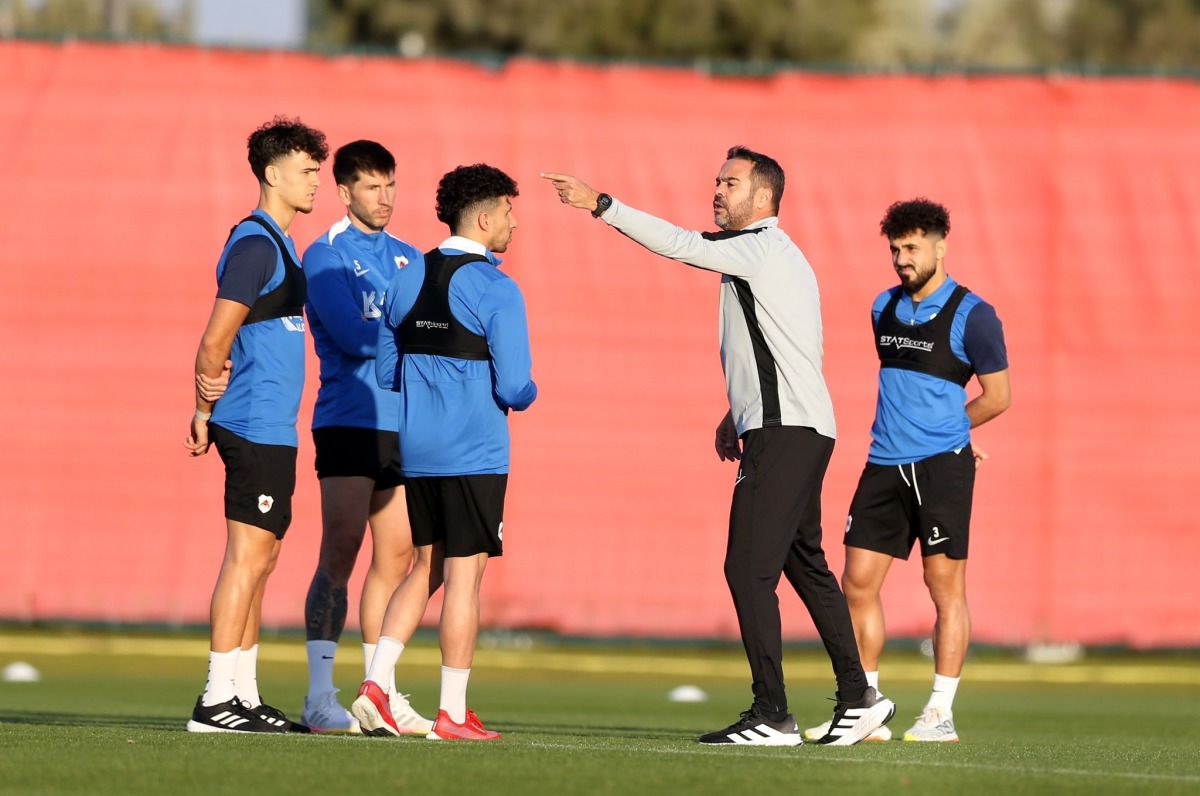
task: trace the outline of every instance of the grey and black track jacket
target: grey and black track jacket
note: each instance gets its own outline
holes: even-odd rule
[[[730,407],[739,435],[750,429],[778,426],[805,426],[828,438],[837,438],[832,404],[823,376],[823,338],[819,291],[814,272],[801,251],[779,227],[777,217],[763,219],[743,230],[713,233],[691,232],[615,200],[601,219],[652,252],[698,268],[722,274],[720,306],[720,348]]]

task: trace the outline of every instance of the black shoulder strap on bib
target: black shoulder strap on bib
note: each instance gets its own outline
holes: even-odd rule
[[[300,265],[293,259],[287,246],[283,239],[271,224],[259,217],[253,214],[243,219],[231,229],[229,238],[243,222],[252,222],[262,227],[274,241],[287,265],[299,269]]]
[[[283,239],[271,224],[258,216],[249,215],[231,229],[230,238],[241,223],[252,222],[260,226],[266,231],[277,247],[285,264],[285,276],[280,285],[270,292],[259,297],[243,322],[243,325],[284,317],[302,315],[306,294],[306,278],[302,268],[292,256],[288,247]]]

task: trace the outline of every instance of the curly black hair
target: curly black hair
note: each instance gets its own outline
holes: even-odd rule
[[[881,234],[891,241],[918,231],[924,234],[935,234],[945,238],[950,230],[950,220],[948,211],[944,206],[923,197],[919,197],[911,200],[894,202],[889,208],[880,223]]]
[[[750,161],[753,165],[751,172],[751,179],[756,187],[767,187],[772,191],[774,210],[777,215],[785,187],[785,175],[783,169],[775,159],[739,145],[728,149],[726,159],[742,159]]]
[[[366,140],[357,140],[344,145],[335,152],[332,170],[336,184],[352,187],[359,177],[369,174],[377,174],[383,176],[394,173],[396,168],[395,158],[387,149],[377,142]]]
[[[507,174],[497,168],[481,163],[468,166],[460,166],[444,175],[438,185],[436,196],[436,215],[439,220],[447,224],[452,233],[456,232],[467,214],[481,205],[505,197],[515,197],[519,195],[517,185]]]
[[[306,126],[298,119],[292,119],[282,116],[276,116],[271,122],[265,123],[251,133],[247,140],[249,162],[253,173],[260,182],[265,182],[265,168],[277,160],[286,157],[295,151],[304,152],[319,164],[328,157],[328,148],[325,136],[321,131]]]

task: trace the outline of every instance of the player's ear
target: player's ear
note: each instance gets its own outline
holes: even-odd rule
[[[944,259],[947,251],[947,242],[945,238],[942,238],[935,243],[935,259],[940,261]]]
[[[337,192],[339,199],[347,208],[350,206],[351,201],[350,188],[341,184],[337,184]]]

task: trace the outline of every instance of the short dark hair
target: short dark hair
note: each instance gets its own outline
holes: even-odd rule
[[[247,140],[249,162],[253,173],[260,182],[265,182],[265,169],[276,160],[287,157],[294,151],[304,152],[319,164],[327,158],[328,152],[325,135],[318,130],[306,126],[298,119],[292,119],[282,116],[276,116],[271,122],[265,123],[251,133]]]
[[[950,220],[948,211],[944,206],[923,197],[919,197],[908,201],[898,201],[890,205],[880,223],[880,233],[891,241],[915,232],[920,232],[927,235],[932,233],[944,238],[950,232]]]
[[[379,143],[368,140],[357,140],[344,145],[335,152],[332,170],[335,182],[339,185],[352,186],[359,176],[370,174],[388,175],[395,172],[396,164],[394,156]]]
[[[452,232],[456,232],[465,215],[484,203],[504,197],[515,197],[519,195],[516,183],[503,171],[485,164],[476,164],[468,166],[460,166],[444,175],[438,185],[436,196],[436,214],[438,219],[447,224]]]
[[[751,172],[751,177],[757,187],[765,186],[771,189],[775,213],[778,213],[785,186],[785,174],[779,163],[772,158],[739,145],[730,148],[727,153],[727,160],[734,159],[742,159],[750,161],[753,165]]]

